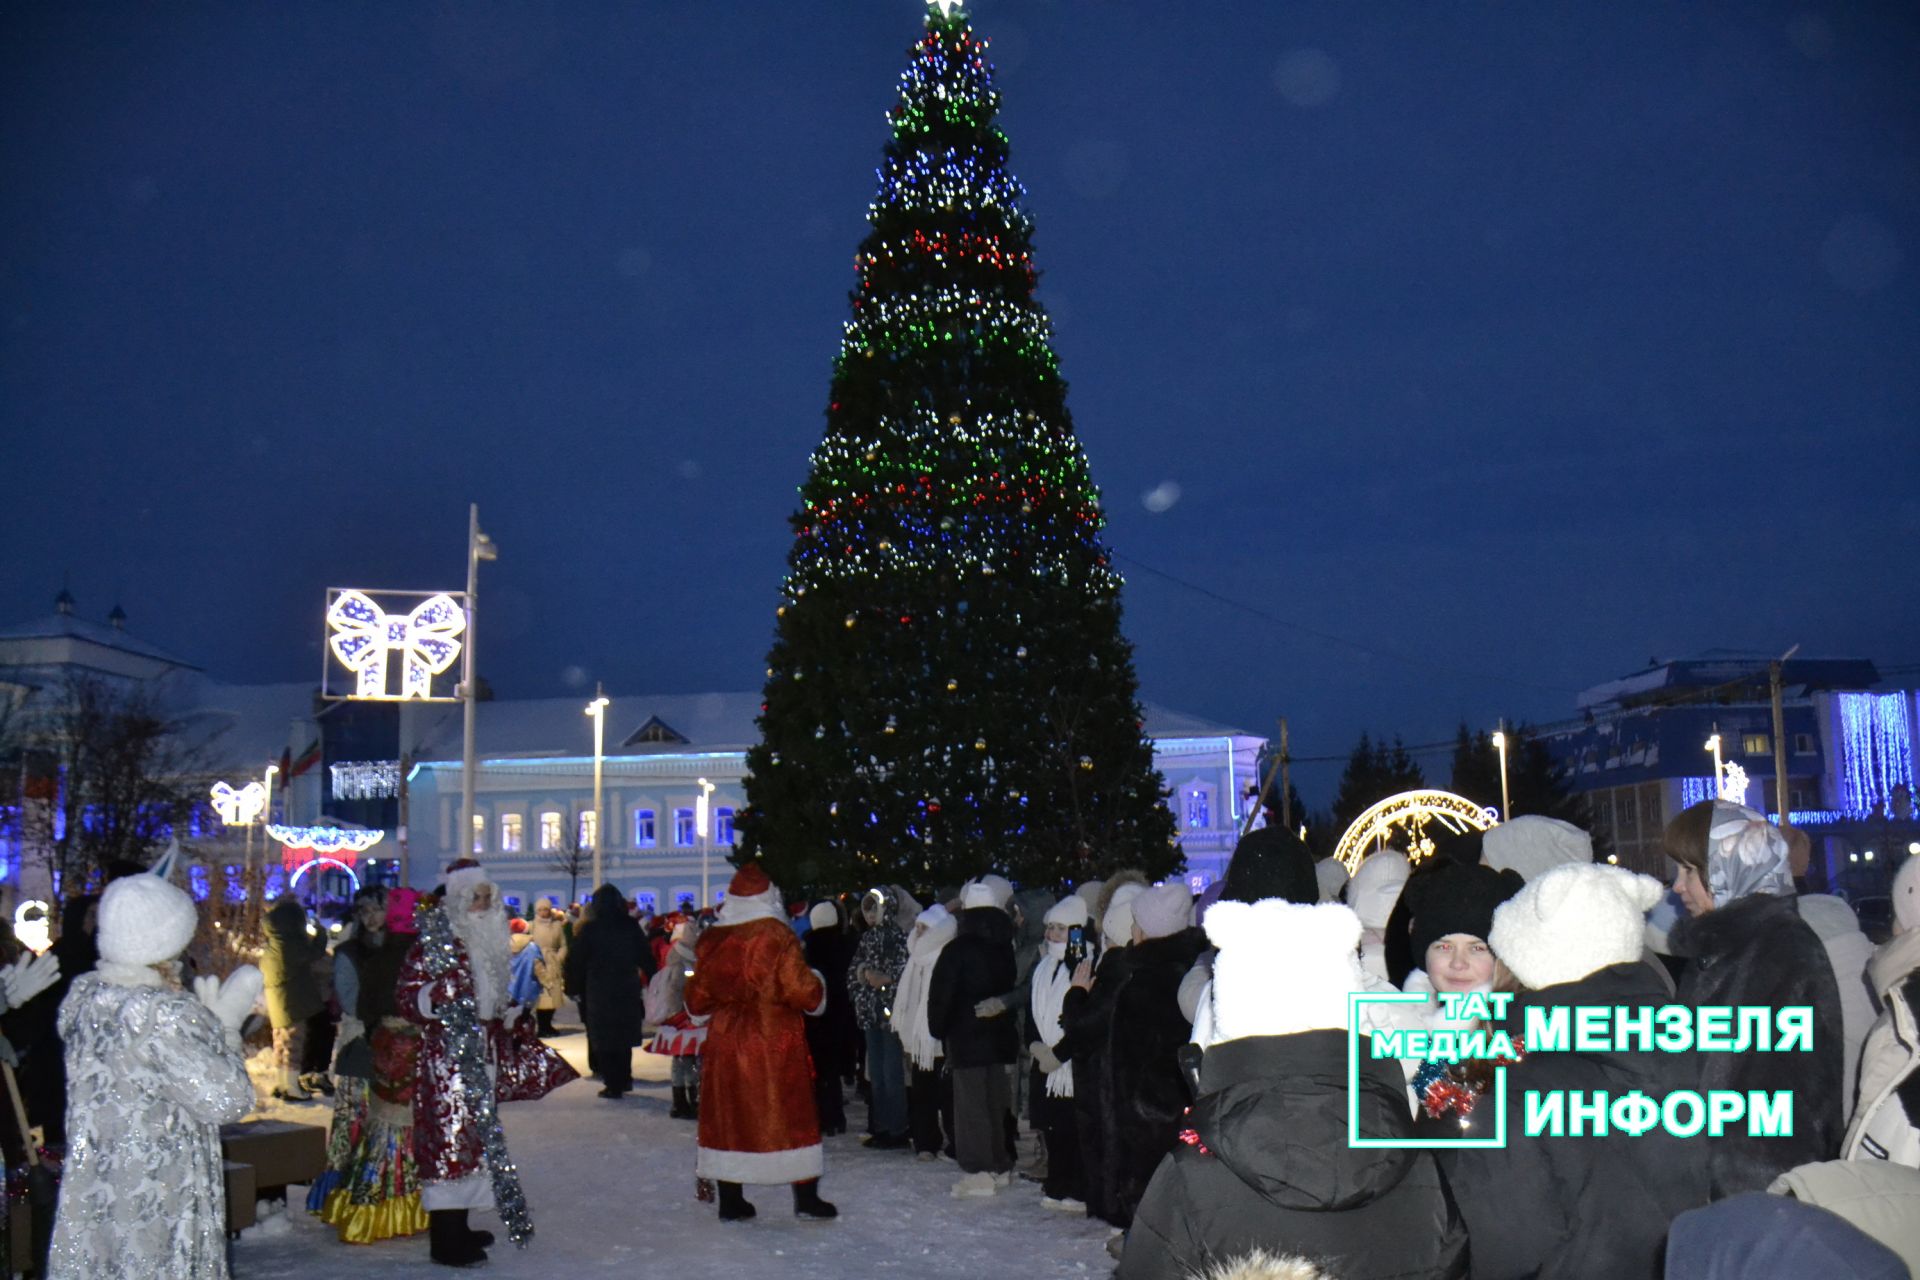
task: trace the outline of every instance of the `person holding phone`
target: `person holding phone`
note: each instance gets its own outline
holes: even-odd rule
[[[1055,904],[1044,916],[1044,948],[1032,976],[1028,1017],[1031,1054],[1037,1076],[1032,1092],[1036,1124],[1043,1134],[1047,1159],[1042,1204],[1046,1209],[1084,1213],[1086,1192],[1073,1099],[1073,1067],[1064,1044],[1061,1012],[1077,966],[1087,958],[1088,911],[1083,898],[1070,896]]]

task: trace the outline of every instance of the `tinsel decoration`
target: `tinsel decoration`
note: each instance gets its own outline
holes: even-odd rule
[[[494,1083],[487,1070],[483,1030],[474,996],[468,993],[437,1009],[465,1092],[473,1100],[493,1187],[494,1202],[510,1240],[522,1249],[534,1233],[532,1217],[500,1123]],[[420,911],[418,921],[425,970],[436,980],[453,972],[459,962],[456,942],[445,909],[437,907]]]

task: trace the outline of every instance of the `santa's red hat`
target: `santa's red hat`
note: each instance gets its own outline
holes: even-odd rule
[[[757,862],[750,862],[737,870],[728,887],[728,896],[733,897],[750,897],[765,893],[773,886],[771,880]]]

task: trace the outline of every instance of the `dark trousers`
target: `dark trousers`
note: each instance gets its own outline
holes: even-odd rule
[[[814,1096],[819,1125],[824,1137],[846,1132],[846,1122],[842,1081],[836,1074],[816,1072],[814,1079]]]
[[[955,1140],[958,1161],[964,1172],[1009,1172],[1014,1164],[1007,1131],[1012,1099],[1013,1067],[1007,1063],[985,1066],[953,1069]]]
[[[306,1021],[307,1033],[301,1060],[295,1067],[300,1075],[314,1074],[324,1075],[329,1071],[336,1035],[336,1025],[324,1007]]]
[[[1055,1199],[1085,1200],[1086,1190],[1077,1123],[1072,1098],[1046,1097],[1043,1084],[1040,1093],[1033,1100],[1038,1126],[1044,1135],[1047,1155],[1047,1174],[1043,1184],[1043,1195]]]
[[[930,1071],[909,1063],[909,1078],[907,1090],[909,1130],[916,1152],[941,1152],[951,1141],[953,1126],[951,1078],[942,1074],[938,1065]]]

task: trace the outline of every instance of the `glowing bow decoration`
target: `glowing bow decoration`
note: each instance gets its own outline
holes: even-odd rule
[[[225,826],[251,826],[262,816],[266,803],[265,789],[260,782],[250,782],[237,790],[224,781],[218,781],[210,789],[211,805]]]
[[[328,610],[327,621],[333,632],[329,645],[342,664],[357,675],[356,697],[368,699],[399,700],[430,697],[432,677],[446,671],[462,651],[458,638],[467,626],[463,609],[449,594],[434,595],[405,615],[388,615],[363,592],[351,590],[342,591]],[[402,687],[397,695],[387,692],[388,654],[394,650],[403,654]]]

